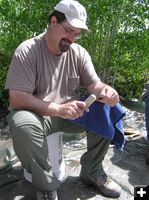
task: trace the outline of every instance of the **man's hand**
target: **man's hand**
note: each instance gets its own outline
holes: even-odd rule
[[[96,82],[96,83],[89,86],[88,85],[88,89],[87,87],[89,93],[91,94],[95,94],[97,98],[97,101],[99,101],[103,103],[108,104],[110,106],[114,106],[118,101],[119,103],[119,96],[116,90],[110,86],[101,82],[102,81],[100,81]]]
[[[83,116],[84,111],[88,111],[88,109],[86,103],[81,101],[70,101],[72,102],[68,102],[63,104],[57,104],[56,113],[57,111],[57,116],[62,118],[65,119],[73,119],[73,120],[82,116]]]
[[[106,104],[111,105],[109,106],[114,106],[119,100],[119,96],[116,90],[109,86],[110,85],[105,85],[99,94],[97,94],[97,101],[99,101]]]

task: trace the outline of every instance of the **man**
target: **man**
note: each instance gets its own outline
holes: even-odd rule
[[[61,0],[55,7],[53,12],[49,18],[49,25],[46,32],[22,43],[16,50],[13,56],[7,77],[5,89],[9,90],[11,112],[8,117],[8,121],[13,138],[14,149],[23,166],[28,172],[32,174],[32,179],[33,183],[37,189],[37,200],[49,199],[52,200],[58,199],[56,191],[60,184],[51,169],[50,161],[48,158],[48,152],[46,136],[59,131],[68,132],[83,132],[84,128],[70,123],[68,119],[75,119],[83,115],[88,109],[86,103],[79,100],[79,92],[82,85],[90,94],[94,93],[99,101],[113,107],[119,100],[118,93],[111,87],[101,82],[95,71],[90,57],[86,50],[78,44],[74,43],[81,33],[81,31],[85,32],[89,31],[85,21],[87,17],[85,8],[79,3],[73,0]],[[90,131],[87,131],[87,152],[81,158],[81,169],[80,178],[84,183],[94,185],[96,189],[105,195],[114,198],[120,196],[120,190],[119,186],[107,177],[102,167],[102,162],[109,146],[110,141],[108,139],[101,137]]]

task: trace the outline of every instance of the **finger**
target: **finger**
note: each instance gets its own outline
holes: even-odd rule
[[[82,115],[83,111],[77,107],[77,108],[72,111],[72,114],[73,118],[78,118]]]
[[[76,103],[79,109],[80,107],[81,111],[86,111],[87,109],[86,104],[82,101],[77,101]]]
[[[79,117],[82,116],[83,116],[83,114],[84,110],[79,107],[77,107],[76,112],[78,113]]]
[[[119,103],[119,98],[116,94],[116,96],[112,96],[114,97],[109,99],[106,101],[106,105],[107,104],[111,106],[114,106],[118,101]]]

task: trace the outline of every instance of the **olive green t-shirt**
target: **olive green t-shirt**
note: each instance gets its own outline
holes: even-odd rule
[[[20,44],[13,55],[6,80],[5,89],[13,89],[23,91],[32,94],[41,99],[45,101],[53,101],[58,103],[62,103],[69,100],[79,98],[79,91],[81,86],[86,87],[100,80],[96,73],[90,57],[86,50],[78,44],[73,43],[68,51],[63,53],[59,56],[54,55],[49,52],[44,36],[45,32]]]

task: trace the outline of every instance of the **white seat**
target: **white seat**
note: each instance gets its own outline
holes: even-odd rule
[[[61,182],[64,181],[65,177],[65,163],[63,157],[63,141],[62,132],[58,132],[47,136],[48,147],[49,151],[49,156],[51,163],[53,172],[54,172],[56,176]],[[24,170],[24,176],[27,181],[32,182],[32,176],[25,168]]]

